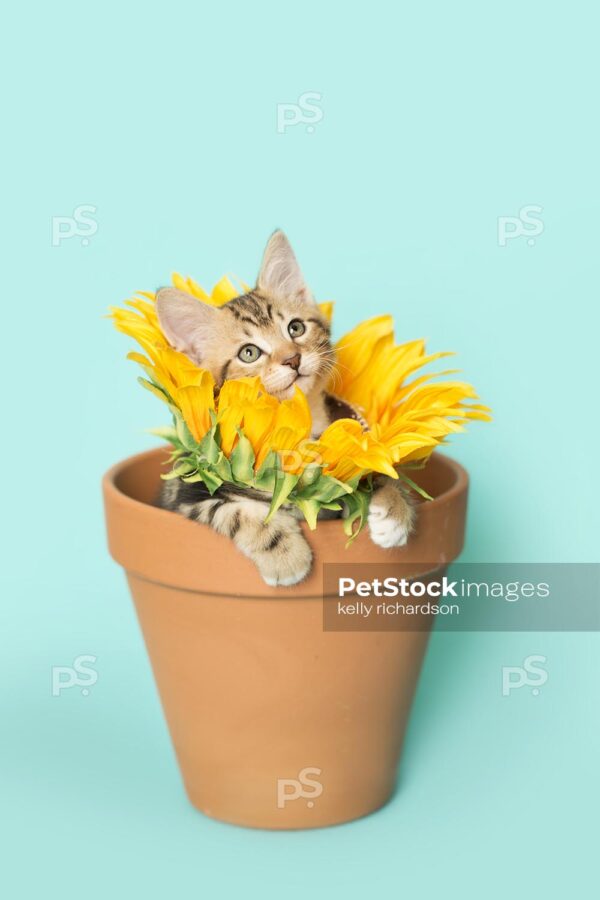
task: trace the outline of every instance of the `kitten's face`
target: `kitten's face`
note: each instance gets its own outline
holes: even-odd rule
[[[322,389],[333,362],[328,323],[313,300],[303,278],[290,246],[282,232],[276,232],[268,243],[256,289],[217,308],[208,306],[174,289],[164,289],[158,292],[157,309],[162,330],[172,346],[185,353],[197,364],[210,371],[218,386],[228,379],[259,376],[266,390],[280,400],[291,397],[297,385],[307,395]]]
[[[266,390],[281,400],[292,396],[296,384],[307,395],[320,388],[331,366],[331,349],[328,324],[314,304],[291,299],[278,299],[254,291],[228,302],[220,310],[219,319],[215,324],[212,340],[205,349],[204,366],[209,368],[218,385],[227,379],[259,375]]]

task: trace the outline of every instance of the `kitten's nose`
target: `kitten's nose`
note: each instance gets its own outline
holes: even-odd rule
[[[282,365],[287,365],[296,371],[300,368],[301,356],[298,352],[294,355],[282,361]]]

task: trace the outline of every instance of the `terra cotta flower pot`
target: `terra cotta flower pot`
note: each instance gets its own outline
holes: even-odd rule
[[[304,828],[330,825],[355,819],[381,807],[393,792],[402,741],[428,637],[428,621],[417,631],[323,631],[323,563],[403,563],[415,575],[444,567],[461,552],[464,534],[468,477],[462,466],[435,453],[418,480],[436,499],[420,505],[417,529],[406,547],[385,551],[372,543],[365,529],[348,549],[340,521],[321,521],[315,532],[305,531],[314,552],[313,571],[303,583],[292,587],[268,587],[232,542],[204,526],[154,506],[165,450],[157,449],[127,459],[107,472],[103,484],[110,554],[125,569],[188,796],[195,806],[209,816],[239,825],[277,829]]]

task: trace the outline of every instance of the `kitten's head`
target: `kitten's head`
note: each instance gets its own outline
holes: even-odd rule
[[[284,233],[277,230],[268,242],[255,289],[218,307],[205,304],[183,292],[172,288],[161,289],[157,295],[156,306],[161,329],[171,345],[188,356],[194,363],[210,371],[219,386],[228,379],[259,375],[266,391],[280,399],[291,397],[297,384],[306,395],[322,388],[333,361],[328,322],[320,311],[307,287],[292,249]]]

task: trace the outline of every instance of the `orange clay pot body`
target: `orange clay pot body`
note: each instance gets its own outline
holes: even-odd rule
[[[446,457],[434,455],[419,480],[436,499],[420,506],[417,529],[406,547],[386,551],[372,544],[366,528],[348,549],[340,520],[319,522],[316,532],[304,529],[315,554],[311,575],[299,585],[283,588],[268,587],[232,542],[204,526],[153,506],[165,453],[160,448],[128,459],[107,472],[103,484],[110,552],[126,572],[188,796],[195,806],[209,816],[240,825],[275,829],[308,828],[346,822],[382,807],[393,792],[401,746],[429,632],[427,620],[420,631],[323,631],[323,563],[403,563],[413,575],[442,568],[458,556],[463,545],[468,479],[463,468]]]

